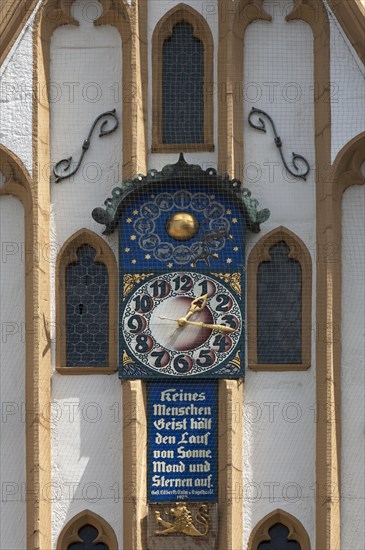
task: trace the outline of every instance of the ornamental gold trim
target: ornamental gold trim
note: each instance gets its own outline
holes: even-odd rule
[[[240,369],[241,362],[240,359],[240,351],[237,351],[235,357],[229,361],[229,364],[233,366],[238,369]]]
[[[154,531],[154,536],[165,536],[173,534],[177,536],[177,534],[194,537],[202,537],[207,535],[210,529],[209,521],[210,521],[208,506],[204,504],[200,506],[198,511],[194,519],[191,512],[188,508],[186,502],[178,502],[175,506],[169,510],[169,515],[175,518],[173,522],[165,520],[161,517],[161,512],[157,510],[155,512],[155,522],[164,529]],[[194,521],[198,525],[194,525]]]
[[[124,297],[132,291],[136,285],[140,284],[142,282],[146,279],[154,275],[154,273],[145,274],[137,273],[135,274],[124,274],[123,281],[123,295]]]
[[[127,351],[123,351],[123,367],[127,366],[129,364],[135,364],[135,361],[125,352]]]
[[[227,284],[229,284],[236,294],[240,296],[241,298],[241,274],[239,273],[212,273],[212,275],[223,281]]]

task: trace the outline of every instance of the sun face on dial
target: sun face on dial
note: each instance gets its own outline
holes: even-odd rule
[[[141,365],[162,376],[203,375],[230,359],[240,344],[242,329],[241,311],[237,299],[227,285],[209,276],[195,272],[171,272],[152,277],[132,292],[126,302],[122,317],[122,332],[127,352]]]

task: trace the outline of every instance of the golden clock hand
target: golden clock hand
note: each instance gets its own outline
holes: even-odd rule
[[[175,329],[170,335],[170,339],[178,332],[180,328],[184,327],[187,323],[189,318],[194,314],[202,311],[206,305],[208,293],[199,297],[194,299],[191,303],[188,311],[185,317],[177,319],[173,319],[166,316],[158,316],[160,319],[174,321],[178,323],[177,329]]]
[[[196,313],[201,312],[206,306],[207,299],[208,297],[208,293],[206,294],[201,296],[197,298],[196,298],[191,302],[190,307],[185,317],[186,321]],[[180,325],[178,326],[184,326],[182,325],[178,324]]]
[[[217,331],[230,333],[235,331],[237,329],[223,325],[209,324],[201,322],[198,322],[190,321],[185,317],[186,318],[182,318],[178,319],[178,322],[179,326],[184,326],[187,324],[195,326],[202,328],[206,328]]]

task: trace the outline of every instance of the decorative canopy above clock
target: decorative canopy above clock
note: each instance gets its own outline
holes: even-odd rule
[[[136,190],[150,184],[179,182],[186,185],[189,181],[194,182],[199,182],[208,186],[217,187],[221,187],[224,192],[230,194],[237,199],[241,201],[244,212],[246,225],[249,230],[255,233],[260,232],[260,224],[265,222],[270,217],[270,211],[266,208],[259,211],[259,205],[256,199],[251,198],[251,192],[248,188],[243,188],[241,182],[236,179],[229,179],[227,175],[218,175],[214,168],[209,168],[204,170],[198,165],[188,164],[181,152],[178,163],[164,166],[160,172],[151,168],[146,176],[138,175],[133,179],[124,181],[121,187],[117,187],[112,190],[112,197],[105,200],[105,208],[98,207],[93,210],[92,215],[95,221],[106,226],[103,233],[106,235],[113,233],[119,222],[124,201]]]
[[[251,198],[250,190],[242,189],[240,181],[218,176],[213,168],[204,171],[198,166],[186,164],[182,154],[177,164],[164,167],[161,172],[151,170],[146,177],[139,176],[113,190],[111,199],[105,200],[105,209],[97,208],[92,212],[95,220],[106,225],[105,234],[110,234],[119,225],[120,307],[120,378],[242,378],[244,370],[245,267],[245,229],[259,232],[260,226],[269,216],[268,209],[258,210],[258,202]]]

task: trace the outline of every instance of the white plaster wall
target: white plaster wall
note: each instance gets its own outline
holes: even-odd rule
[[[212,32],[214,43],[214,81],[215,85],[214,90],[214,120],[213,131],[215,152],[191,152],[184,154],[185,160],[189,163],[198,164],[204,169],[211,167],[216,167],[217,163],[218,132],[217,105],[218,92],[216,87],[217,79],[218,36],[218,5],[217,0],[211,0],[207,2],[199,2],[195,0],[187,0],[182,2],[192,7],[205,18]],[[151,153],[152,135],[152,47],[150,47],[148,54],[148,144],[149,151],[148,160],[148,169],[154,168],[159,170],[167,164],[173,164],[177,162],[179,153]],[[178,0],[162,0],[148,2],[148,44],[152,46],[152,38],[155,27],[161,18],[170,10],[180,3]]]
[[[313,83],[313,39],[310,27],[301,21],[288,23],[283,18],[294,7],[291,1],[264,1],[264,7],[273,17],[272,22],[256,21],[248,27],[245,37],[244,82],[243,90],[244,110],[244,161],[242,169],[244,184],[260,202],[261,207],[267,207],[272,211],[269,220],[263,224],[261,234],[248,236],[248,252],[265,233],[281,225],[287,227],[302,239],[312,255],[313,267],[313,281],[315,281],[315,173]],[[244,397],[244,471],[243,494],[244,518],[244,548],[252,530],[268,512],[281,508],[298,518],[306,529],[315,547],[315,385],[315,348],[313,337],[312,350],[312,367],[306,372],[260,372],[246,371]],[[285,172],[274,141],[271,127],[265,118],[267,133],[258,132],[249,126],[247,119],[252,107],[266,111],[274,120],[279,135],[282,139],[284,155],[290,161],[292,151],[302,155],[310,162],[311,170],[306,181],[295,179]],[[313,284],[312,315],[313,335],[315,324],[315,289]]]
[[[51,270],[51,311],[53,326],[55,322],[55,259],[60,248],[69,237],[81,228],[87,228],[101,235],[103,227],[92,220],[91,213],[96,206],[101,206],[120,181],[122,141],[121,71],[122,67],[121,40],[118,31],[111,26],[93,27],[92,22],[102,8],[96,0],[78,0],[72,7],[74,17],[79,21],[80,27],[63,26],[54,32],[51,43],[51,80],[52,84],[51,123],[51,160],[53,164],[72,155],[75,162],[79,158],[83,141],[87,136],[93,122],[98,115],[116,108],[120,127],[111,135],[99,139],[100,122],[92,135],[90,149],[86,154],[82,165],[76,175],[57,184],[51,181],[51,237],[52,247]],[[122,492],[121,393],[121,385],[117,375],[62,376],[54,372],[52,380],[52,401],[54,409],[54,418],[52,430],[52,468],[53,496],[52,529],[54,546],[65,523],[82,510],[89,509],[103,517],[113,528],[121,546],[122,542]],[[105,240],[117,251],[117,235]],[[54,369],[54,341],[52,351]]]
[[[365,538],[365,474],[364,470],[365,456],[364,433],[365,413],[365,293],[365,186],[352,186],[344,193],[342,207],[342,320],[341,324],[342,342],[341,373],[341,420],[342,424],[341,479],[341,510],[342,514],[341,531],[341,550],[363,550]]]
[[[26,547],[26,517],[25,484],[26,480],[25,431],[25,277],[24,260],[25,256],[24,243],[24,210],[22,204],[17,198],[10,196],[0,196],[0,368],[1,421],[0,426],[0,482],[2,493],[0,504],[0,548],[5,550],[18,550]]]
[[[332,126],[332,162],[337,154],[347,142],[364,130],[364,115],[365,93],[364,79],[365,73],[364,66],[354,50],[341,27],[331,11],[329,11],[331,44],[331,104]]]
[[[73,157],[73,162],[77,162],[80,156],[83,142],[87,137],[92,124],[98,115],[115,108],[119,121],[119,128],[112,134],[99,138],[100,121],[91,137],[91,145],[78,172],[70,178],[55,184],[52,176],[51,193],[51,200],[54,207],[54,223],[57,242],[60,246],[69,236],[82,227],[87,227],[101,235],[102,226],[93,221],[91,213],[96,206],[102,206],[106,198],[114,187],[118,185],[121,175],[122,128],[121,81],[122,60],[120,35],[116,28],[111,26],[93,27],[92,20],[96,16],[99,3],[94,0],[79,0],[73,4],[73,14],[81,26],[64,26],[56,29],[51,38],[51,160],[52,166],[64,158]],[[111,127],[111,121],[105,129]]]
[[[0,142],[17,155],[24,163],[30,174],[32,173],[32,109],[33,79],[33,54],[32,25],[34,18],[33,14],[10,51],[0,68],[0,77],[1,81],[0,92]]]
[[[52,517],[53,548],[56,546],[58,535],[65,524],[79,512],[88,509],[104,518],[114,529],[121,549],[122,547],[122,515],[123,511],[122,500],[123,496],[122,477],[122,416],[121,385],[117,375],[105,376],[63,376],[56,374],[53,379],[52,394],[52,474],[53,494]]]

